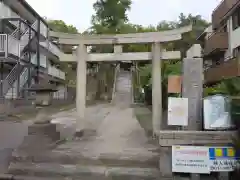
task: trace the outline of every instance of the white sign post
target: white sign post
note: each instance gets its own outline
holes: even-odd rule
[[[169,97],[168,100],[168,125],[186,126],[188,125],[188,98],[181,98]]]
[[[200,146],[173,146],[172,149],[172,172],[189,173],[208,174],[210,173],[210,168],[209,163],[210,165],[209,153],[209,149],[208,147]]]

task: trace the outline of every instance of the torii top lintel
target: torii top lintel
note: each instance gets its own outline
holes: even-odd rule
[[[113,44],[133,44],[146,43],[163,42],[167,42],[179,40],[182,38],[182,34],[188,32],[192,31],[192,25],[184,27],[177,29],[159,32],[134,33],[127,34],[105,35],[90,35],[72,34],[56,32],[52,31],[50,32],[50,36],[53,37],[58,38],[59,45],[60,44],[77,45],[81,44],[90,45]]]

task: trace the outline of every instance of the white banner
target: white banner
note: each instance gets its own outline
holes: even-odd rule
[[[211,96],[204,98],[203,104],[204,110],[203,108],[204,118],[204,129],[224,129],[232,127],[233,125],[231,121],[230,115],[229,110],[230,112],[229,105],[229,99],[221,95],[213,95],[215,96]]]
[[[169,97],[168,100],[168,125],[172,125],[187,126],[188,124],[188,99],[186,98],[181,98]]]
[[[172,172],[190,173],[209,174],[210,172],[210,168],[209,163],[210,165],[209,153],[209,149],[208,147],[200,146],[197,147],[193,146],[173,146],[172,149]]]

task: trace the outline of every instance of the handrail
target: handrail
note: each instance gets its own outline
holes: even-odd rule
[[[8,35],[8,52],[10,48],[10,45],[12,49],[14,46],[14,48],[11,53],[17,56],[18,57],[20,57],[20,41],[18,40],[14,37],[10,35]]]
[[[21,74],[20,77],[22,77],[22,79],[20,78],[20,85],[19,86],[20,86],[20,88],[22,88],[26,82],[28,78],[28,68],[25,68]],[[21,80],[23,80],[21,81]]]
[[[217,68],[225,64],[230,63],[228,62],[234,60],[239,57],[235,57],[229,56],[223,59],[225,60],[223,61],[219,64],[215,64],[217,63],[207,66],[208,67],[204,69],[204,71],[205,73],[208,69],[213,68]]]
[[[133,105],[135,100],[134,95],[134,91],[133,87],[134,89],[133,84],[133,76],[134,70],[132,66],[131,65],[131,70],[130,68],[131,74],[130,72],[131,76],[131,100]],[[137,68],[136,67],[136,69],[137,69]]]
[[[28,43],[29,33],[28,28],[23,34],[21,37],[20,45],[21,44],[20,50],[22,51],[27,44]],[[30,39],[32,39],[34,37],[35,33],[35,32],[30,29],[31,33],[32,31]],[[31,26],[34,30],[36,25],[37,27],[37,21],[35,21]]]
[[[41,21],[40,22],[40,33],[45,37],[47,37],[47,33],[48,29],[46,25]]]
[[[19,69],[20,71],[23,67],[19,64],[16,64],[9,74],[7,76],[3,81],[2,83],[3,85],[3,94],[5,95],[13,84],[15,80],[17,75],[18,75]]]
[[[7,42],[7,35],[5,34],[0,34],[0,52],[6,52],[6,48],[7,44],[6,46]]]
[[[22,88],[25,84],[27,82],[28,76],[28,68],[24,68],[23,66],[19,66],[21,67],[20,72],[19,87]],[[12,83],[11,84],[8,82],[10,86],[12,86],[10,89],[9,87],[5,89],[5,97],[8,96],[9,91],[10,92],[14,92],[15,89],[15,93],[17,93],[17,91],[16,86],[13,85],[17,82],[15,81],[14,80],[12,77],[13,80]],[[13,95],[14,94],[10,95],[13,96]],[[17,94],[15,94],[16,97]],[[17,73],[19,74],[18,71]],[[17,64],[16,66],[18,66]]]
[[[65,79],[65,73],[59,69],[53,66],[49,66],[48,69],[48,74],[53,75],[51,76],[57,77],[61,79]]]
[[[219,34],[226,34],[227,36],[227,32],[216,31],[218,32],[213,32],[208,36],[207,40],[211,39],[214,35]]]
[[[116,95],[116,87],[117,79],[117,75],[120,69],[120,64],[118,64],[115,69],[114,81],[112,93],[112,98],[111,102],[112,104],[114,100]]]
[[[49,50],[55,54],[56,56],[60,56],[60,54],[61,52],[59,47],[50,41],[49,42]]]
[[[20,30],[20,32],[21,36],[27,32],[28,28],[24,27],[25,28],[19,28],[21,29],[17,28],[11,33],[11,36],[15,37],[16,39]]]
[[[37,21],[35,21],[31,26],[33,29],[37,28],[34,26],[37,26]],[[27,34],[28,36],[28,31],[24,31],[26,32],[22,35],[22,37],[26,35]],[[31,39],[34,33],[35,34],[34,30],[33,33],[31,35]],[[31,29],[31,31],[32,31],[32,30]]]

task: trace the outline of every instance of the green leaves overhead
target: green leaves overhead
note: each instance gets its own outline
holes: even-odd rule
[[[132,1],[130,0],[97,0],[94,4],[93,6],[96,13],[92,18],[92,21],[93,25],[98,24],[99,24],[108,28],[110,34],[111,33],[115,33],[119,31],[119,28],[120,26],[128,21],[127,11],[130,10],[130,5],[131,7]]]
[[[64,21],[60,20],[49,20],[48,23],[49,27],[55,31],[60,32],[68,33],[72,33],[74,34],[78,33],[78,32],[77,28],[72,25],[67,25]]]

